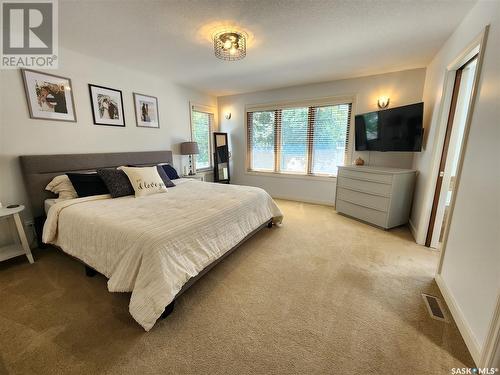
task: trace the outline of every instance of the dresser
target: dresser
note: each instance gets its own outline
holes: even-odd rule
[[[416,170],[368,166],[345,166],[339,168],[336,187],[336,211],[341,213],[386,229],[406,224],[408,220],[412,202],[416,174]]]

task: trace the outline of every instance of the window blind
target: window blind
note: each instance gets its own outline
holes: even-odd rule
[[[247,112],[247,123],[251,125],[247,127],[248,148],[248,156],[250,160],[251,169],[258,171],[274,171],[275,169],[276,160],[275,156],[277,152],[276,131],[276,126],[279,115],[278,111],[260,111],[256,112]]]
[[[192,140],[198,143],[199,153],[196,157],[196,170],[208,169],[212,167],[211,159],[211,133],[213,128],[214,118],[213,113],[202,112],[192,109],[191,113],[192,133]]]
[[[315,174],[337,175],[337,167],[349,162],[348,158],[349,140],[349,133],[351,113],[351,104],[341,104],[343,105],[311,107],[312,120],[312,144],[310,173]]]
[[[248,170],[253,171],[310,175],[336,175],[338,166],[348,163],[349,133],[352,103],[341,104],[312,106],[300,106],[247,112],[247,148]]]
[[[298,173],[303,174],[307,173],[308,153],[308,107],[299,107],[297,108],[288,108],[281,110],[281,121],[278,126],[281,144],[279,155],[280,159],[279,171],[286,173]]]

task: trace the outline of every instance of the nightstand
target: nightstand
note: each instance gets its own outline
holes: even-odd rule
[[[20,205],[20,206],[13,208],[6,208],[4,207],[0,208],[0,219],[4,218],[8,219],[12,218],[14,222],[17,232],[16,241],[12,244],[7,245],[0,248],[0,262],[21,255],[26,255],[30,263],[34,263],[34,261],[28,242],[21,219],[19,213],[24,210],[24,206]]]
[[[205,176],[203,175],[205,174],[197,174],[193,175],[185,175],[181,176],[182,178],[195,179],[200,181],[204,181]]]

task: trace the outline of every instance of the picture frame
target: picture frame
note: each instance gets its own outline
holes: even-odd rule
[[[37,119],[57,121],[76,122],[77,120],[71,80],[70,78],[28,69],[21,69],[21,74],[23,79],[26,98],[31,119]]]
[[[138,93],[134,92],[133,94],[135,114],[136,118],[136,127],[155,128],[159,128],[159,118],[158,101],[157,97]]]
[[[125,127],[125,121],[122,90],[119,90],[93,84],[89,84],[89,90],[94,124],[99,125]]]

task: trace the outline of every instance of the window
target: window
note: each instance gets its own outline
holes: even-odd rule
[[[288,174],[317,175],[331,176],[337,174],[337,167],[348,162],[349,132],[352,104],[346,103],[344,104],[326,104],[307,106],[300,106],[272,109],[247,111],[248,151],[248,171],[255,171]]]
[[[346,164],[346,156],[348,149],[348,135],[351,113],[351,104],[342,104],[344,105],[326,106],[312,108],[313,114],[312,156],[311,174],[320,174],[337,175],[337,166]]]
[[[252,144],[251,153],[252,165],[254,170],[269,171],[274,171],[275,157],[275,131],[276,111],[264,111],[252,113],[252,130],[250,133],[250,143]]]
[[[300,107],[298,108],[289,108],[281,110],[280,164],[280,171],[292,173],[306,173],[307,169],[307,144],[308,122],[308,107]]]
[[[206,170],[212,167],[211,137],[214,120],[214,116],[213,112],[208,112],[208,110],[202,110],[196,106],[192,106],[191,115],[192,140],[198,143],[199,153],[196,157],[196,170]]]

